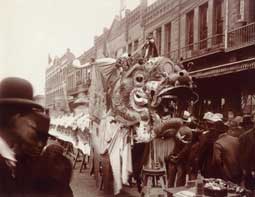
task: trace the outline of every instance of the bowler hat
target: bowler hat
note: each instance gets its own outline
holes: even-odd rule
[[[10,77],[3,79],[0,83],[0,106],[15,105],[24,106],[38,109],[43,110],[43,107],[34,101],[33,100],[33,89],[32,84],[28,81],[24,79],[15,77]]]

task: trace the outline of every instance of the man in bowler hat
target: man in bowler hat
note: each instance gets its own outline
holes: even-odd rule
[[[30,174],[33,174],[33,169],[34,163],[30,163],[33,159],[30,158],[36,158],[40,156],[41,152],[47,141],[50,118],[44,114],[42,106],[33,101],[33,89],[31,83],[21,78],[10,77],[3,79],[0,83],[0,196],[12,196],[23,195],[29,191],[29,177],[32,177],[26,172],[30,171]]]

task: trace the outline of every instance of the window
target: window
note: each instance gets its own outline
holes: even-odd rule
[[[193,48],[194,32],[194,10],[190,11],[187,15],[186,22],[187,29],[186,40],[186,44],[187,44],[189,49],[192,50]]]
[[[245,10],[243,9],[245,9],[244,5],[244,3],[245,5],[244,0],[239,0],[239,20],[242,21],[244,20],[244,16]]]
[[[171,23],[169,23],[165,25],[165,53],[167,54],[164,54],[170,57],[171,45]]]
[[[90,69],[87,69],[87,77],[89,81],[91,78],[91,73]]]
[[[214,3],[214,10],[213,33],[214,33],[213,44],[218,44],[223,42],[223,10],[223,0],[215,0]]]
[[[199,7],[199,33],[200,45],[200,49],[203,49],[207,47],[207,31],[208,27],[207,26],[208,22],[207,24],[208,16],[208,3],[207,3],[203,4],[203,5]]]
[[[249,10],[250,16],[249,16],[251,21],[254,22],[255,22],[255,1],[254,0],[250,0],[249,3]]]
[[[158,50],[158,54],[161,55],[161,44],[162,32],[161,27],[157,29],[156,30],[156,45]]]

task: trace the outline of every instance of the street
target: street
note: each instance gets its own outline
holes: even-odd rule
[[[81,162],[78,162],[73,172],[73,175],[71,183],[72,190],[74,195],[74,197],[103,197],[107,196],[104,192],[99,190],[96,186],[96,182],[93,176],[90,176],[88,168],[84,170],[80,173],[80,168]],[[131,187],[124,187],[124,188],[122,193],[117,196],[119,197],[136,197],[140,196],[135,186]],[[112,195],[108,195],[109,197]]]

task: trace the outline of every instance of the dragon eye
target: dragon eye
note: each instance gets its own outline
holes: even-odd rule
[[[142,80],[145,79],[141,76],[137,76],[139,77],[136,77],[136,81],[140,83],[144,81]]]

